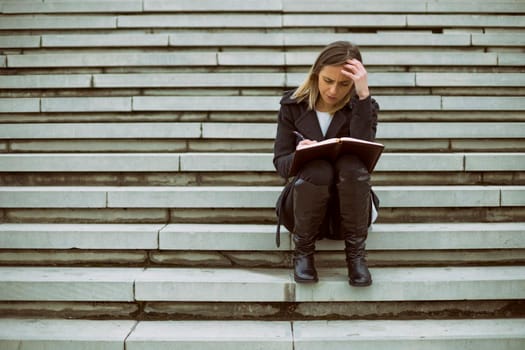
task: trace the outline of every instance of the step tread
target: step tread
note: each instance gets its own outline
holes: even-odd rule
[[[257,171],[275,172],[272,153],[223,153],[219,152],[201,153],[52,153],[0,154],[0,171],[5,172],[155,172],[163,171],[180,172],[202,171],[234,172]],[[390,171],[399,172],[502,171],[518,171],[525,170],[525,153],[519,152],[479,153],[458,153],[386,153],[381,156],[374,171],[379,172],[386,172]]]
[[[515,16],[503,15],[480,15],[469,13],[465,14],[409,14],[406,16],[407,22],[406,24],[408,28],[414,27],[427,28],[436,26],[442,26],[447,27],[452,26],[462,28],[483,27],[518,28],[523,26],[523,20],[524,16],[520,15]]]
[[[75,1],[67,0],[48,0],[44,3],[37,0],[23,0],[25,1],[7,2],[3,10],[4,13],[64,13],[87,12],[146,12],[177,11],[188,12],[210,11],[217,12],[240,11],[244,12],[257,11],[277,11],[281,9],[281,0],[247,1],[240,2],[236,0],[223,1],[219,6],[215,1],[206,0],[201,0],[196,3],[192,1],[180,1],[175,4],[169,1],[157,0],[146,1],[143,5],[143,0],[126,0],[112,1],[90,0],[78,5]]]
[[[12,29],[16,30],[33,29],[101,29],[160,28],[174,28],[178,29],[189,28],[282,28],[282,16],[278,14],[241,13],[237,14],[230,14],[227,21],[224,20],[225,15],[216,13],[208,14],[191,13],[187,14],[177,13],[168,13],[159,15],[153,14],[129,14],[124,15],[112,14],[81,14],[70,16],[52,13],[50,14],[14,14],[4,17],[0,23],[0,29]]]
[[[292,249],[290,234],[283,226],[281,232],[281,245],[278,249],[273,242],[276,225],[219,224],[56,224],[37,223],[33,224],[17,224],[5,223],[0,225],[0,246],[6,249],[143,249],[215,251],[219,250],[234,251],[288,251]],[[521,222],[512,223],[435,223],[413,224],[374,224],[370,230],[367,245],[367,250],[438,250],[461,249],[525,249],[525,223]],[[342,251],[343,241],[322,240],[317,243],[317,251]]]
[[[10,123],[2,124],[0,131],[0,139],[142,139],[171,139],[175,138],[190,139],[259,139],[274,140],[276,131],[276,123],[241,123],[185,122],[119,123],[95,123],[34,123],[14,124]],[[413,122],[400,122],[396,123],[382,122],[377,133],[377,139],[419,139],[423,138],[436,139],[509,139],[522,138],[525,133],[525,122],[427,122],[423,123]],[[13,102],[17,99],[11,99],[9,103]],[[422,123],[426,128],[421,128]]]
[[[162,74],[156,73],[126,73],[116,74],[108,73],[106,74],[36,74],[0,76],[0,89],[29,89],[64,88],[155,87],[253,87],[283,87],[299,85],[304,79],[304,73],[169,73]],[[483,87],[500,86],[519,87],[525,85],[525,73],[468,73],[412,72],[406,73],[370,72],[368,76],[370,87],[414,87],[418,86],[443,87],[455,86],[460,87]],[[34,40],[39,41],[39,36],[13,36],[0,38],[0,47],[10,47],[13,40],[18,45],[30,45]],[[493,34],[500,39],[501,34]]]
[[[0,186],[0,207],[9,208],[274,208],[277,198],[282,190],[282,186],[123,186]],[[457,186],[375,186],[374,190],[381,199],[381,207],[490,207],[525,206],[525,186],[498,186],[459,185]]]
[[[425,349],[435,349],[439,348],[472,350],[494,348],[517,349],[525,345],[525,334],[523,330],[525,322],[521,319],[505,319],[479,320],[454,320],[364,321],[302,321],[294,322],[294,335],[295,349],[343,349],[347,348],[358,349],[388,348],[398,350],[410,348]]]
[[[493,266],[481,267],[371,268],[374,284],[370,288],[349,287],[346,269],[323,268],[319,270],[320,282],[312,285],[295,284],[291,269],[229,268],[112,268],[0,267],[0,300],[9,301],[80,301],[130,301],[259,302],[393,301],[450,300],[513,300],[525,298],[525,266]]]
[[[133,287],[135,279],[143,270],[142,268],[56,268],[0,267],[1,274],[0,279],[0,300],[45,301],[134,301],[134,292]]]
[[[441,26],[445,27],[450,26],[462,28],[491,27],[521,27],[523,22],[523,16],[499,15],[481,15],[469,13],[463,14],[354,14],[350,13],[340,14],[326,14],[322,13],[308,14],[285,13],[282,17],[282,28],[313,27],[348,27],[350,22],[352,27],[373,27],[380,23],[382,27],[399,28],[425,28]]]
[[[98,349],[111,349],[125,346],[126,349],[137,350],[153,347],[157,349],[172,349],[176,346],[180,346],[203,349],[217,349],[217,346],[232,349],[250,348],[279,349],[344,349],[350,346],[354,349],[365,349],[376,348],[388,341],[389,349],[404,349],[417,346],[418,350],[442,347],[450,349],[472,350],[493,348],[520,349],[525,345],[525,319],[468,319],[446,320],[373,320],[325,321],[171,321],[85,320],[33,319],[0,319],[0,346],[8,346],[17,344],[31,346],[46,344],[58,350],[81,344],[94,346]]]
[[[409,13],[446,13],[463,12],[467,13],[504,12],[516,13],[525,12],[525,7],[522,3],[500,0],[488,3],[487,2],[455,1],[429,1],[407,0],[397,3],[389,1],[377,0],[364,2],[352,1],[350,9],[348,1],[340,0],[331,1],[320,3],[314,0],[305,0],[299,4],[293,0],[283,0],[283,12],[313,12],[317,13],[330,12],[336,12],[340,13],[351,12],[381,12],[396,13],[400,12]]]
[[[511,267],[489,267],[427,268],[371,268],[374,281],[372,288],[349,288],[345,269],[318,269],[320,282],[313,285],[294,284],[291,270],[273,269],[228,270],[212,269],[186,269],[168,270],[155,268],[148,270],[136,280],[136,299],[180,301],[204,301],[210,298],[206,295],[211,292],[214,298],[225,301],[286,301],[309,302],[349,301],[453,300],[470,299],[475,300],[488,299],[519,299],[525,297],[525,267],[513,266]],[[261,278],[268,279],[268,283],[260,284]]]
[[[126,338],[131,332],[138,322],[130,320],[81,320],[47,319],[0,318],[0,348],[5,349],[10,349],[25,348],[24,344],[29,348],[37,348],[40,341],[42,348],[44,343],[48,349],[69,349],[73,348],[73,344],[84,349],[80,344],[86,344],[85,350],[90,342],[93,346],[98,343],[97,349],[115,349],[118,344],[122,344]],[[17,342],[20,342],[19,347],[16,347]]]
[[[385,53],[370,51],[363,51],[363,60],[367,62],[367,66],[378,66],[391,65],[408,66],[412,65],[423,66],[433,66],[437,65],[448,66],[493,66],[504,65],[498,61],[499,53],[491,52],[484,53],[480,52],[443,52],[436,55],[426,51],[410,52],[390,51],[385,58]],[[300,52],[285,52],[286,64],[290,66],[309,66],[313,60],[314,62],[318,52],[304,50]],[[510,55],[519,57],[521,53],[506,53]],[[323,15],[316,15],[311,19],[315,18],[318,21]],[[326,24],[338,18],[328,18]],[[341,20],[348,21],[347,17]],[[333,22],[328,26],[333,27]],[[29,65],[31,63],[26,61]]]
[[[0,47],[164,47],[169,46],[186,47],[229,46],[252,47],[265,47],[322,46],[326,43],[348,38],[348,34],[334,33],[320,33],[313,39],[309,33],[290,33],[285,36],[281,33],[208,33],[204,35],[199,31],[170,34],[52,34],[18,36],[16,35],[4,36],[0,41]],[[520,46],[520,37],[514,34],[507,35],[459,33],[425,33],[404,32],[392,33],[381,32],[372,34],[352,33],[353,40],[360,43],[360,47],[375,46],[389,47],[394,46],[430,46],[434,47],[447,46],[470,46],[472,38],[476,38],[476,45],[485,45],[496,42],[497,37],[506,39],[502,44],[506,46]],[[16,42],[18,37],[24,41]]]
[[[105,48],[107,52],[95,53],[61,53],[7,54],[7,68],[68,67],[128,67],[132,66],[143,67],[152,67],[169,66],[173,67],[192,66],[208,66],[212,67],[223,66],[256,66],[309,66],[316,57],[318,52],[287,52],[257,51],[255,55],[253,51],[233,52],[185,52],[171,53],[161,52],[139,53],[123,53],[111,48]],[[518,52],[452,52],[448,51],[440,52],[419,51],[415,52],[401,52],[394,50],[390,52],[381,52],[363,51],[363,59],[367,61],[367,66],[404,65],[431,66],[439,65],[444,66],[504,66],[512,63],[499,60],[500,56],[510,61],[518,59],[524,55]]]
[[[159,232],[166,224],[47,224],[43,223],[33,224],[11,224],[5,223],[0,225],[0,246],[4,249],[155,249],[159,248],[158,240]]]
[[[97,0],[86,1],[79,5],[72,1],[47,1],[43,3],[37,0],[7,1],[2,10],[5,13],[64,13],[87,12],[93,13],[100,12],[160,12],[164,11],[181,12],[219,11],[224,12],[249,12],[253,11],[264,12],[349,12],[349,6],[348,1],[331,1],[325,4],[319,4],[314,1],[305,1],[301,5],[289,0],[245,1],[241,2],[233,0],[224,1],[219,5],[212,1],[200,1],[196,3],[191,1],[185,1],[174,3],[168,0],[156,0],[148,1],[143,4],[141,0],[123,0],[110,2]],[[516,13],[525,12],[525,8],[520,2],[506,1],[495,1],[479,4],[474,2],[460,1],[442,3],[431,1],[406,0],[401,3],[396,3],[380,0],[363,2],[351,1],[351,13],[368,12],[416,13],[452,13],[457,12],[478,13],[505,12]]]
[[[367,250],[391,250],[395,249],[410,250],[471,249],[518,249],[525,248],[525,223],[458,223],[454,224],[442,223],[408,224],[374,224],[369,232],[367,243]],[[159,232],[159,244],[162,249],[201,250],[276,250],[273,241],[268,240],[275,234],[276,225],[219,225],[197,224],[169,224]],[[315,247],[319,251],[343,250],[343,241],[322,240]],[[292,250],[292,245],[290,235],[284,226],[281,231],[281,246],[278,250]]]

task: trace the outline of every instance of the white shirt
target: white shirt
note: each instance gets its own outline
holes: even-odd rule
[[[334,117],[327,112],[321,112],[316,110],[316,112],[323,136],[326,136],[326,133],[332,120],[332,117]]]

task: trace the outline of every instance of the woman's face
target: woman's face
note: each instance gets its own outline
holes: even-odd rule
[[[322,112],[330,111],[338,103],[347,96],[351,89],[353,84],[352,80],[341,73],[344,65],[339,65],[337,66],[324,66],[319,73],[318,78],[318,87],[321,97],[317,102],[316,109]]]

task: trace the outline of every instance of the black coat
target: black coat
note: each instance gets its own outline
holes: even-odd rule
[[[297,131],[308,139],[319,141],[326,139],[340,137],[351,137],[375,142],[377,123],[377,113],[380,107],[373,98],[369,97],[360,101],[357,96],[353,97],[348,104],[335,113],[325,136],[323,136],[315,110],[309,110],[307,102],[298,103],[291,97],[294,91],[287,91],[280,100],[281,106],[278,117],[278,124],[277,133],[274,145],[274,154],[273,163],[278,173],[284,178],[288,179],[290,169],[297,144],[299,140],[292,132]],[[293,209],[290,194],[294,179],[285,186],[277,203],[276,209],[279,219],[279,223],[283,223],[288,230],[293,231]],[[325,223],[330,226],[324,227],[323,233],[324,237],[340,239],[340,235],[337,224],[338,218],[330,218],[328,214]],[[372,197],[377,208],[379,204],[377,197],[372,192]],[[336,197],[328,206],[338,206],[338,201]],[[333,226],[328,223],[335,223],[338,229],[334,230]],[[326,213],[338,212],[329,209]]]

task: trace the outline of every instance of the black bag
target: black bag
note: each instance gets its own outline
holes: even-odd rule
[[[290,232],[293,232],[294,225],[293,208],[293,187],[295,183],[296,179],[294,176],[293,180],[288,182],[283,189],[277,200],[275,208],[277,217],[278,218],[275,241],[276,239],[276,246],[280,248],[280,228],[281,224],[285,226]]]

